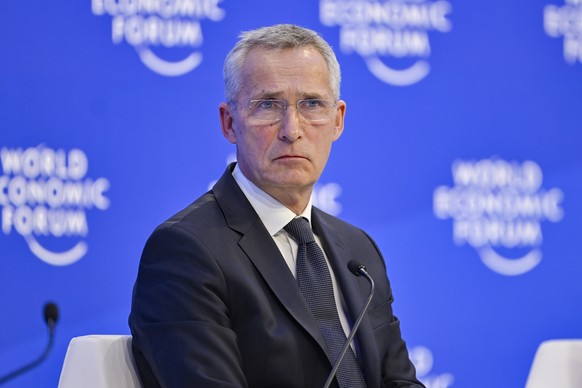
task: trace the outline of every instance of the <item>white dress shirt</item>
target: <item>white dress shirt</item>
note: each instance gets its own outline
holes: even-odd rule
[[[305,217],[311,225],[312,197],[302,213],[297,215],[281,203],[258,187],[245,176],[236,165],[232,175],[256,212],[279,249],[293,276],[296,277],[296,260],[298,245],[283,228],[294,218],[297,216]],[[339,292],[336,279],[333,270],[330,265],[327,255],[323,249],[319,237],[314,234],[317,243],[323,251],[331,276],[336,305],[342,327],[347,337],[351,328],[346,316],[342,298]]]

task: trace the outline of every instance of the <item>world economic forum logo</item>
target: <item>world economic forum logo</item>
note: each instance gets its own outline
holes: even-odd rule
[[[105,194],[110,185],[106,178],[91,179],[86,176],[88,171],[88,160],[86,155],[81,149],[72,149],[68,151],[40,146],[35,148],[21,149],[2,148],[0,152],[2,171],[0,178],[0,206],[2,206],[2,230],[5,235],[15,232],[24,238],[30,250],[37,258],[51,265],[60,266],[70,265],[83,257],[89,248],[84,240],[89,232],[86,211],[93,208],[105,210],[111,205]],[[65,244],[73,245],[60,250],[49,249],[45,245],[59,245],[57,240],[66,240]]]
[[[497,159],[486,159],[477,161],[456,160],[452,166],[454,187],[440,186],[435,189],[433,196],[433,208],[435,216],[441,219],[453,218],[453,240],[458,245],[467,244],[475,248],[484,264],[493,271],[506,276],[520,275],[530,271],[540,263],[542,257],[541,246],[543,238],[541,225],[542,221],[559,222],[564,214],[561,204],[565,196],[560,188],[542,189],[543,173],[538,164],[533,161],[516,162]]]
[[[168,76],[181,76],[195,69],[202,61],[203,56],[200,50],[203,43],[203,36],[201,21],[206,20],[217,22],[225,18],[225,11],[218,6],[223,0],[150,0],[146,1],[124,0],[92,0],[92,14],[100,16],[106,14],[112,16],[111,31],[111,38],[114,44],[121,44],[125,42],[134,47],[143,63],[151,70],[161,75]]]
[[[451,31],[452,25],[449,16],[453,10],[450,1],[412,0],[320,0],[320,22],[325,26],[340,26],[340,50],[345,54],[356,53],[363,58],[370,72],[380,80],[388,84],[398,86],[406,86],[414,84],[425,78],[430,72],[429,58],[432,52],[429,33],[434,31],[444,33]]]
[[[565,61],[570,64],[582,63],[582,0],[565,0],[565,4],[560,6],[558,5],[547,5],[544,9],[544,30],[548,36],[556,38],[563,37],[563,56]]]

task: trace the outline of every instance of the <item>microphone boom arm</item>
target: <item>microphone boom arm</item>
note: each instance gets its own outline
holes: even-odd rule
[[[358,316],[358,317],[343,347],[339,357],[336,362],[323,388],[329,388],[346,353],[363,319],[365,312],[368,308],[371,302],[374,293],[375,285],[374,281],[371,277],[366,270],[365,266],[360,264],[355,268],[350,268],[355,275],[365,277],[369,281],[370,285],[370,292],[368,297]]]
[[[48,342],[42,354],[38,358],[19,368],[3,376],[0,376],[0,385],[1,385],[26,372],[34,368],[43,362],[49,354],[54,344],[54,330],[58,317],[58,309],[56,304],[50,302],[45,305],[44,312],[44,319],[48,327],[49,335]]]

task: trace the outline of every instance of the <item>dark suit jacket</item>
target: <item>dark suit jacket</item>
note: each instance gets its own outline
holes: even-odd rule
[[[133,350],[144,387],[186,387],[322,387],[332,367],[328,359],[323,338],[278,248],[232,176],[232,164],[212,190],[157,228],[148,240],[144,249],[134,290],[132,308],[129,321],[133,337]],[[407,387],[419,384],[400,333],[399,322],[392,312],[392,295],[383,259],[374,242],[362,231],[313,207],[312,223],[323,244],[335,273],[347,308],[348,319],[355,320],[369,293],[369,283],[363,278],[354,276],[346,267],[351,258],[363,262],[376,282],[376,290],[369,309],[357,335],[357,353],[368,387]]]

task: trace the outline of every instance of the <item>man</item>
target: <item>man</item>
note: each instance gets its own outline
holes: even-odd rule
[[[376,291],[356,338],[340,367],[334,387],[420,387],[391,307],[392,297],[384,263],[376,245],[364,232],[311,206],[311,193],[326,164],[332,145],[342,134],[346,104],[339,99],[340,71],[333,50],[315,32],[292,25],[278,25],[244,33],[226,58],[224,71],[226,101],[219,108],[223,137],[236,146],[237,163],[230,165],[213,189],[156,229],[145,246],[134,291],[130,323],[133,336],[133,350],[143,384],[147,387],[323,387],[369,292],[367,281],[352,274],[346,266],[354,258],[364,264],[376,282]]]

